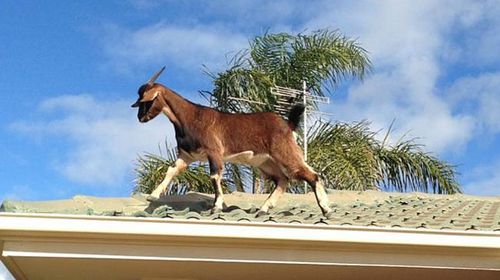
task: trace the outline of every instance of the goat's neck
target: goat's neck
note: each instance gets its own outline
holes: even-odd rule
[[[189,114],[193,112],[194,105],[189,102],[182,97],[166,87],[162,94],[163,100],[165,104],[163,111],[174,125],[183,126],[189,118]]]

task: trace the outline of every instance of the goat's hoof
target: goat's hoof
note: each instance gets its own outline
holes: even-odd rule
[[[257,218],[267,215],[269,215],[269,213],[265,211],[261,210],[259,211],[258,211],[255,217]]]
[[[249,214],[253,214],[257,213],[258,210],[259,209],[254,206],[251,207],[251,208],[247,210],[248,215]]]
[[[151,195],[148,195],[146,198],[147,201],[151,202],[155,202],[159,200],[159,198]]]
[[[218,207],[214,207],[210,210],[210,214],[214,214],[221,213],[222,211],[222,209]]]
[[[330,219],[333,217],[333,211],[331,210],[323,214],[325,218],[329,220]]]

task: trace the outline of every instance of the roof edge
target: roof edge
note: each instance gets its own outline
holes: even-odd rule
[[[172,220],[147,218],[79,216],[69,215],[0,213],[0,244],[4,244],[0,257],[14,274],[19,276],[14,265],[17,258],[95,259],[195,262],[255,263],[304,265],[406,267],[436,269],[458,269],[500,271],[500,232],[480,232],[395,228],[266,223],[256,223],[186,220]]]
[[[247,222],[206,221],[174,219],[170,220],[155,218],[111,217],[76,215],[48,214],[0,213],[0,240],[13,235],[30,235],[34,233],[48,235],[85,235],[89,236],[102,235],[108,235],[148,238],[177,237],[192,238],[272,240],[307,242],[334,242],[370,244],[426,246],[465,248],[491,248],[500,249],[500,232],[445,230],[399,228],[390,228],[363,226],[349,226],[317,225]]]

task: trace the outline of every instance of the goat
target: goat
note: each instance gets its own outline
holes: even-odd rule
[[[249,113],[227,113],[190,102],[165,86],[155,82],[165,68],[164,66],[160,71],[154,74],[147,83],[142,85],[138,91],[139,99],[131,106],[138,109],[138,120],[142,123],[146,123],[163,112],[173,124],[178,148],[178,157],[174,164],[168,168],[165,178],[149,196],[148,200],[153,201],[159,198],[167,189],[171,180],[185,170],[189,164],[195,161],[209,162],[210,178],[215,190],[215,199],[212,213],[221,211],[224,206],[223,193],[221,185],[221,176],[223,169],[223,162],[252,165],[257,168],[264,174],[264,178],[274,181],[276,187],[260,208],[257,216],[267,214],[271,208],[275,207],[278,199],[286,190],[290,179],[305,180],[314,190],[317,202],[323,214],[327,218],[331,216],[332,211],[329,206],[327,195],[317,173],[305,163],[302,151],[293,137],[293,132],[297,127],[304,110],[303,105],[296,105],[291,110],[287,121],[275,113],[271,112]]]

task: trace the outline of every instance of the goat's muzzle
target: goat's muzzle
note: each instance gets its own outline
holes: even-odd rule
[[[151,117],[147,114],[146,114],[142,116],[138,116],[138,118],[139,122],[144,123],[149,122],[147,121],[151,120]]]
[[[143,123],[148,121],[152,119],[155,115],[154,112],[151,112],[152,104],[153,106],[154,101],[145,101],[147,102],[138,101],[137,104],[138,110],[137,119],[138,117],[139,122]],[[134,107],[135,103],[131,106]]]

